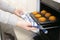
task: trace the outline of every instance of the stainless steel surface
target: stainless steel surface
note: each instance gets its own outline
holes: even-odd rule
[[[55,2],[52,0],[41,0],[41,2],[45,3],[50,6],[56,9],[56,10],[60,10],[60,3]]]

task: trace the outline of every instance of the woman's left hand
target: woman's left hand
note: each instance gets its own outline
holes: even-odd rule
[[[18,9],[17,9],[14,11],[15,15],[19,16],[23,14],[23,11]]]

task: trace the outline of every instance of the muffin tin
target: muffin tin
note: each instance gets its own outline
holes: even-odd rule
[[[30,16],[35,20],[36,20],[41,24],[53,23],[56,21],[52,21],[48,20],[49,19],[40,13],[36,13],[38,14],[42,15],[41,16],[46,18],[46,21],[44,22],[39,21],[38,18],[36,18],[34,14],[31,13]],[[41,18],[41,17],[40,16],[40,18]]]
[[[59,25],[57,23],[57,22],[56,23],[57,20],[56,18],[56,21],[52,21],[50,21],[43,15],[41,15],[47,19],[45,22],[41,22],[34,16],[35,15],[31,13],[30,15],[35,22],[39,25],[41,25],[45,28],[46,27],[51,27]]]

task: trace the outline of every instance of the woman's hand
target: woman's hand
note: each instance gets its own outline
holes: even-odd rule
[[[19,20],[21,21],[17,22],[17,26],[18,26],[26,30],[33,30],[38,29],[34,27],[33,28],[31,23],[21,19]],[[23,11],[21,10],[16,9],[15,12],[16,15],[19,16],[23,14]]]
[[[14,14],[18,16],[19,16],[23,14],[22,8],[21,10],[17,9],[15,9]]]
[[[27,22],[23,20],[22,20],[18,22],[17,25],[18,26],[26,30],[34,30],[38,28],[32,27],[32,26],[30,22]]]

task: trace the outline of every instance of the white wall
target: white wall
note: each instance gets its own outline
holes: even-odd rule
[[[17,8],[22,9],[27,12],[28,12],[37,11],[35,10],[39,11],[38,5],[39,7],[38,3],[40,3],[38,1],[40,0],[3,0],[6,2],[10,4],[11,5],[15,6]]]

